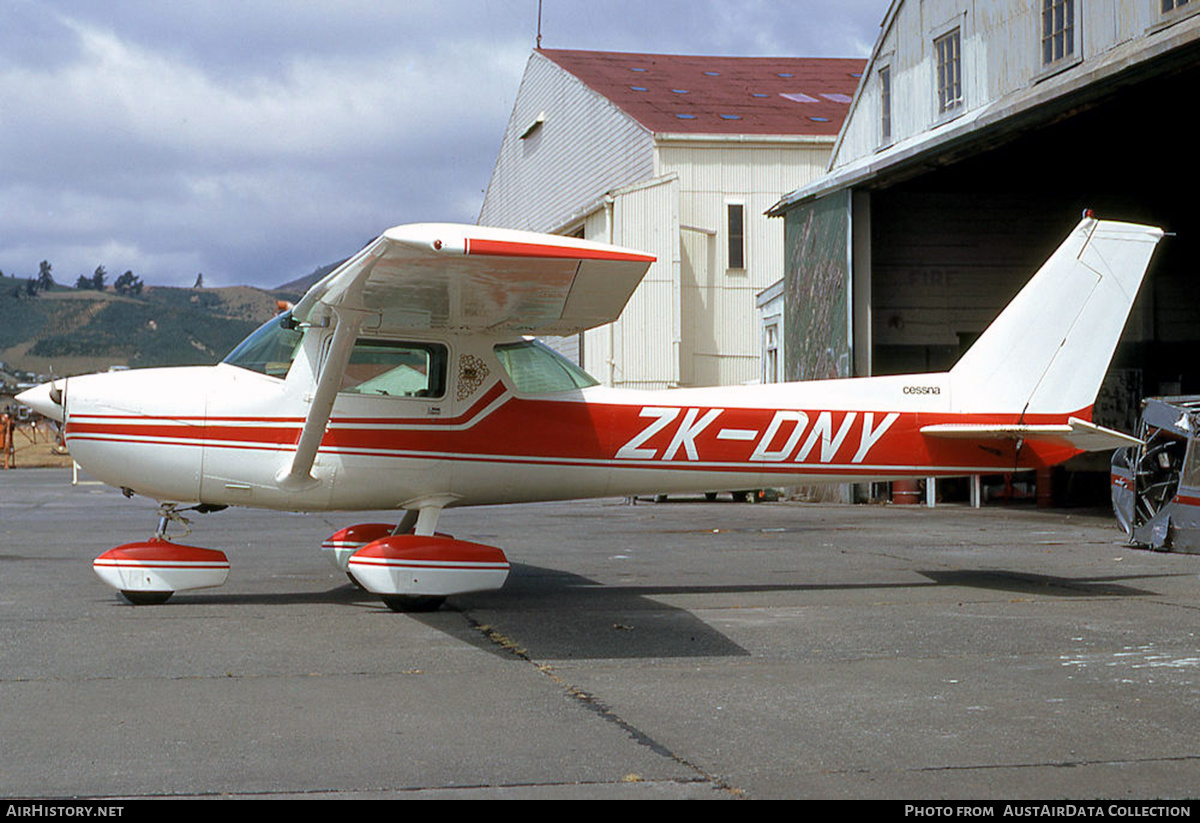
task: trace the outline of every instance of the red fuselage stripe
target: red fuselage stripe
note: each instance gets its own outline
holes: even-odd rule
[[[806,473],[864,476],[884,474],[890,468],[916,474],[1010,471],[1058,455],[1035,443],[1019,450],[1014,440],[937,438],[921,435],[920,427],[938,423],[1018,423],[1018,415],[898,413],[843,411],[797,411],[782,419],[774,409],[671,408],[510,398],[493,406],[505,390],[498,384],[461,416],[444,420],[421,418],[334,418],[322,441],[323,451],[345,455],[537,465],[708,471],[757,472],[773,474]],[[130,416],[70,416],[66,439],[233,449],[284,451],[294,448],[301,426],[295,417],[253,418],[258,425],[240,425],[246,418],[222,418],[192,422]],[[1019,422],[1034,424],[1062,422],[1069,415],[1042,415]]]

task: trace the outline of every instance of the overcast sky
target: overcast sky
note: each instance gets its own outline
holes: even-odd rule
[[[0,0],[0,270],[11,276],[34,276],[42,259],[50,260],[57,282],[66,284],[104,264],[112,279],[129,268],[151,285],[189,285],[203,272],[205,284],[275,286],[349,254],[393,224],[430,221],[475,222],[527,59],[535,44],[538,0],[360,0],[268,2],[264,0]],[[889,0],[543,0],[543,46],[551,48],[722,55],[866,57]]]

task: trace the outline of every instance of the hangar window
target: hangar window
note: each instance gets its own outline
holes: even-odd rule
[[[763,348],[763,374],[762,378],[764,383],[770,383],[781,382],[781,371],[779,323],[777,321],[769,323],[763,327],[764,333]]]
[[[1073,57],[1075,53],[1075,32],[1076,28],[1074,0],[1043,0],[1042,9],[1041,41],[1042,45],[1042,66],[1050,66]]]
[[[936,84],[939,115],[945,115],[961,107],[963,103],[963,94],[961,60],[961,30],[956,28],[933,41],[937,67]]]
[[[727,204],[727,228],[728,250],[727,267],[731,269],[745,269],[745,233],[744,204],[731,202]]]
[[[1155,0],[1154,4],[1158,10],[1157,19],[1151,27],[1152,31],[1172,25],[1182,20],[1189,19],[1195,16],[1200,16],[1200,0]]]

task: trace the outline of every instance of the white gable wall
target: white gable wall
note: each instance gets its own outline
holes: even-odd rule
[[[581,352],[575,339],[554,343],[606,385],[648,388],[696,385],[732,385],[760,379],[760,335],[754,297],[783,275],[783,222],[764,214],[785,193],[823,174],[833,145],[833,137],[654,135],[549,59],[535,52],[529,60],[481,212],[479,224],[539,231],[582,234],[586,238],[635,248],[658,256],[618,323],[585,333]],[[744,205],[746,266],[728,267],[727,206],[731,201]]]
[[[652,138],[650,133],[608,101],[536,51],[530,57],[478,220],[480,225],[548,232],[556,232],[585,217],[609,191],[653,176]],[[542,115],[542,122],[522,139],[523,135]]]

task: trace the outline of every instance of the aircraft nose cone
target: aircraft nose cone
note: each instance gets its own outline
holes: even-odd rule
[[[63,422],[62,389],[52,381],[37,386],[17,395],[15,399],[40,414],[59,422]]]

